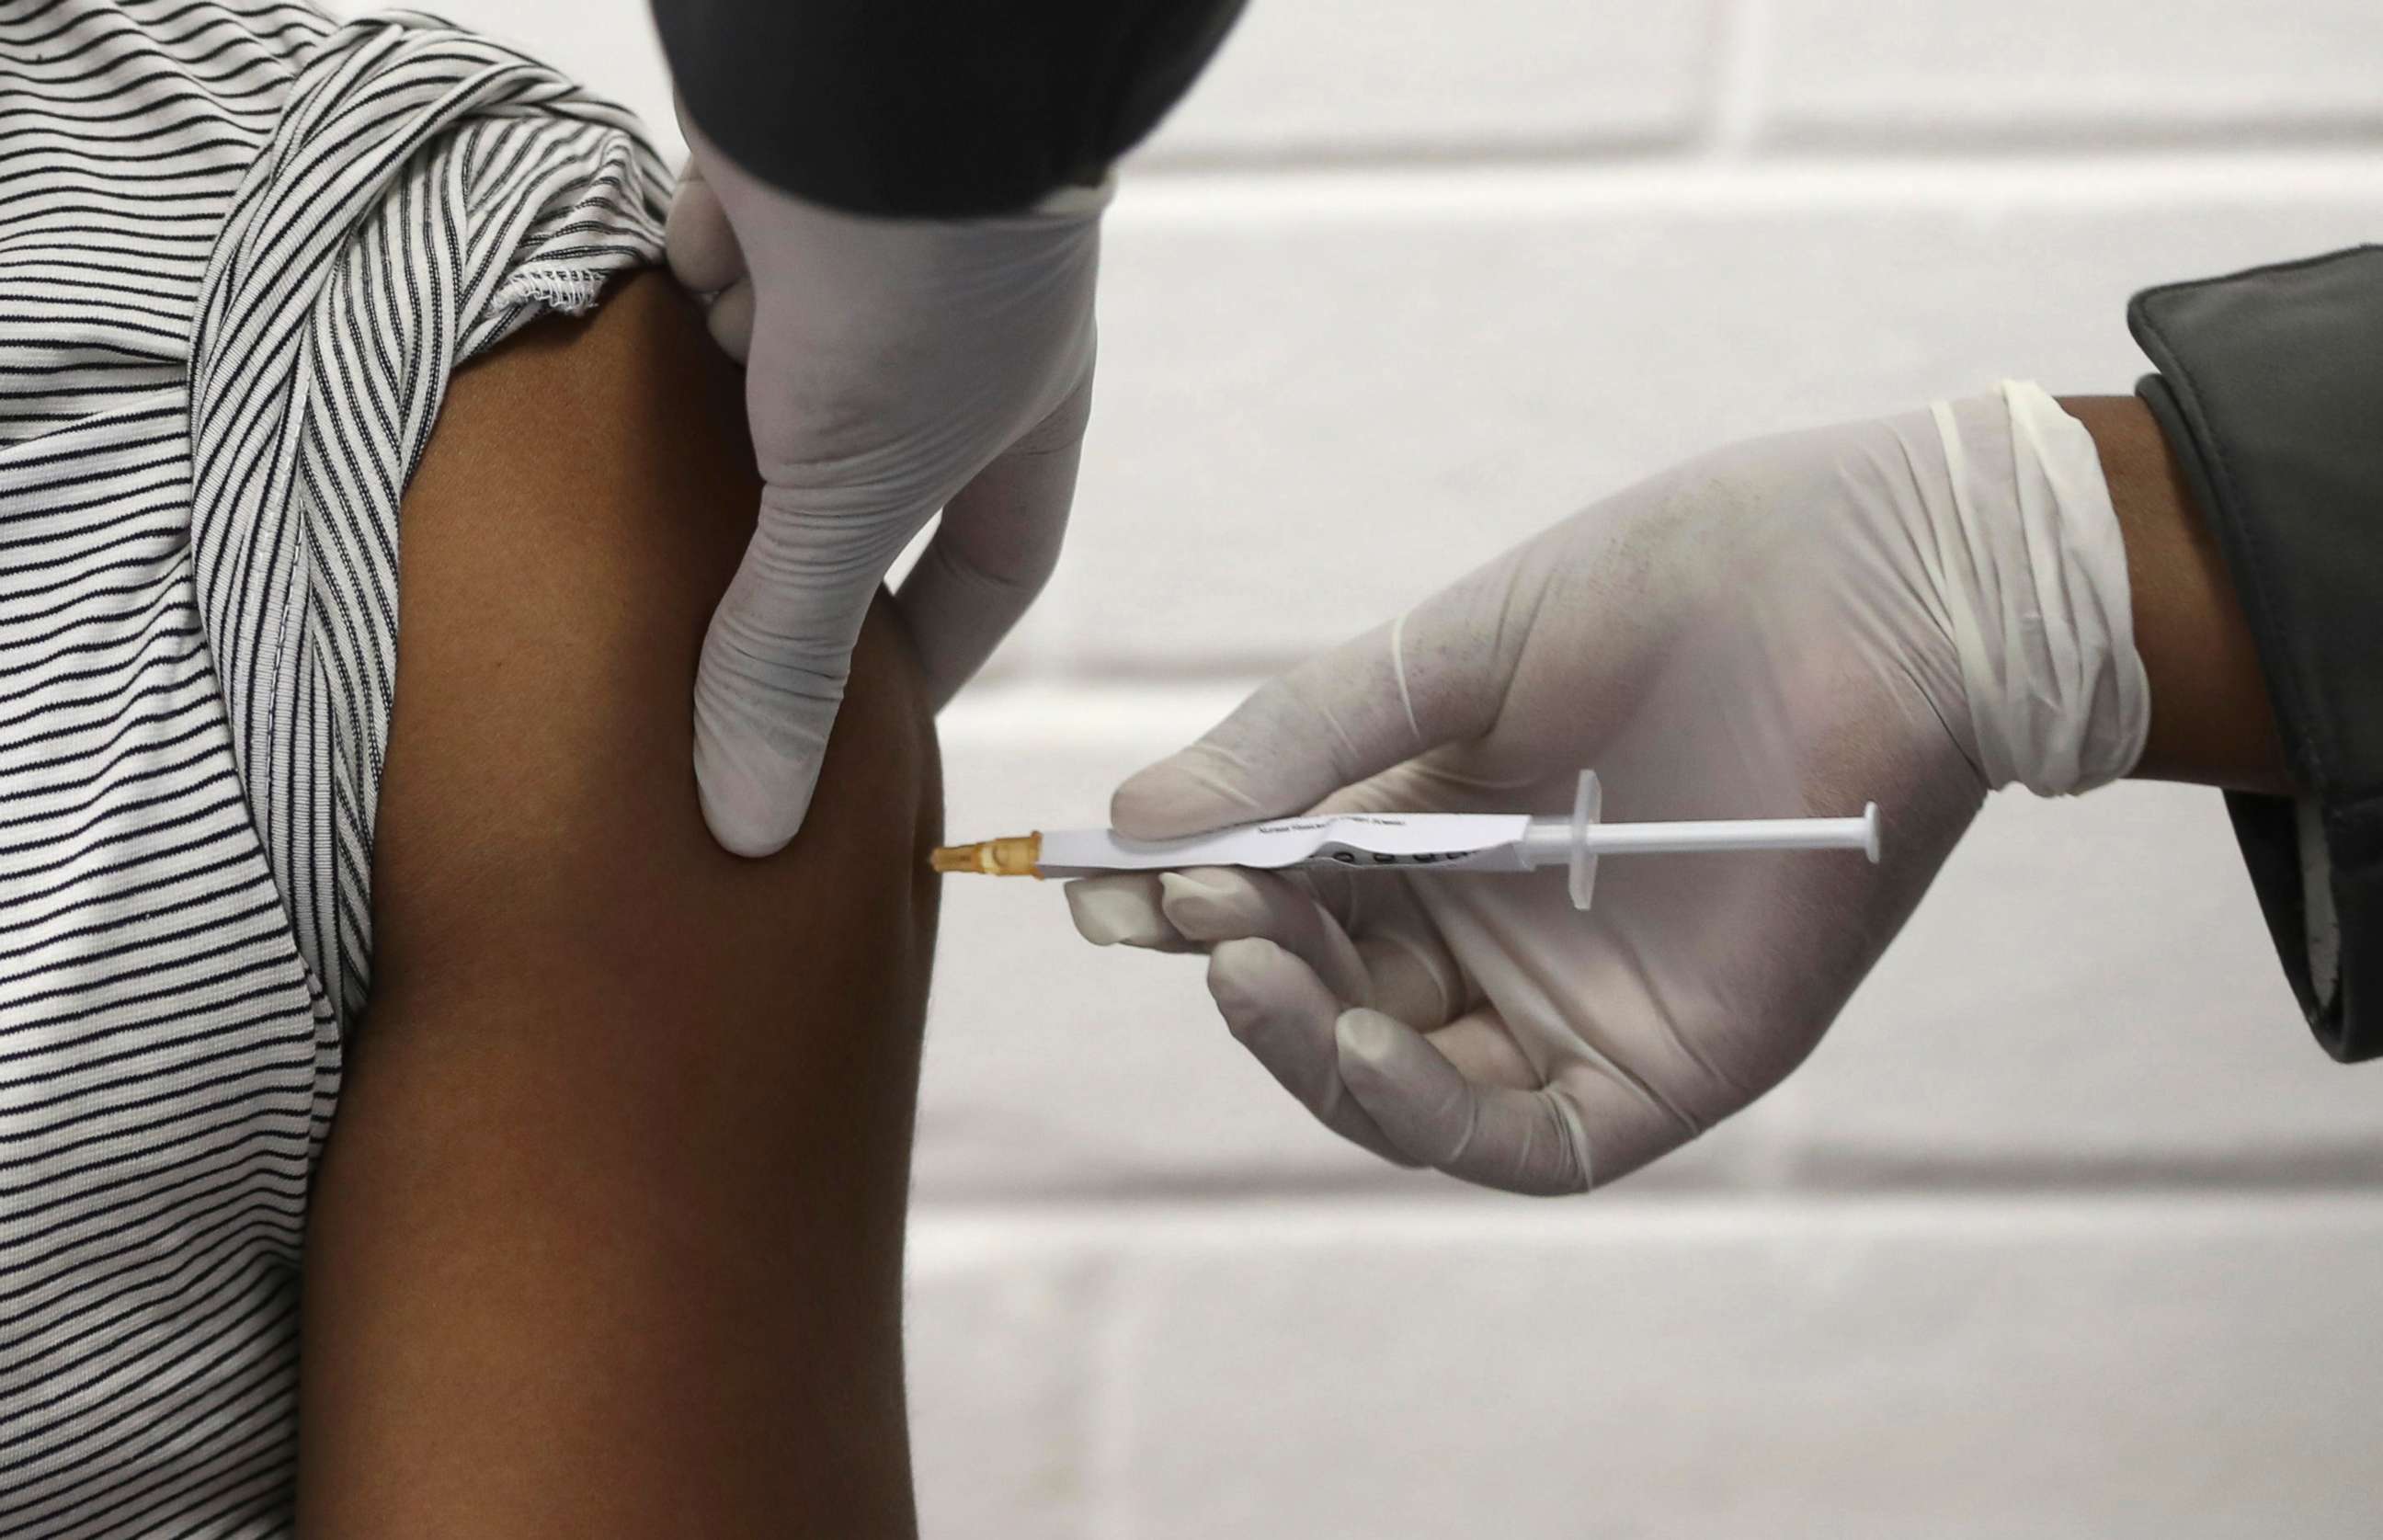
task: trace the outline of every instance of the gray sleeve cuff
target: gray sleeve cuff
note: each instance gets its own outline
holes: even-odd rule
[[[2232,794],[2228,806],[2284,967],[2317,1039],[2346,1062],[2383,1054],[2383,248],[2363,247],[2312,259],[2143,291],[2131,302],[2129,324],[2158,370],[2139,387],[2194,489],[2227,561],[2259,654],[2290,770],[2304,801]]]

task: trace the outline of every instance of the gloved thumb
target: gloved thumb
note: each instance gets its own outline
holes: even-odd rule
[[[848,676],[850,657],[870,598],[894,552],[821,550],[790,517],[765,511],[737,573],[715,613],[704,644],[696,686],[694,761],[703,814],[716,840],[733,853],[754,857],[776,852],[798,832],[809,807]]]
[[[1331,794],[1440,745],[1480,734],[1494,721],[1511,661],[1489,632],[1470,623],[1488,588],[1505,589],[1493,572],[1450,590],[1412,613],[1328,651],[1266,684],[1196,743],[1130,777],[1113,795],[1110,821],[1122,833],[1141,839],[1168,839],[1235,823],[1305,811]]]

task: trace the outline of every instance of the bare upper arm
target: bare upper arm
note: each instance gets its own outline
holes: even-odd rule
[[[457,377],[403,511],[400,670],[374,859],[375,989],[315,1190],[307,1247],[301,1522],[310,1534],[907,1534],[909,1517],[899,1370],[900,1243],[912,1098],[935,910],[922,856],[940,822],[937,758],[915,663],[883,602],[870,618],[806,829],[784,853],[751,862],[721,852],[701,824],[690,768],[690,686],[706,622],[749,533],[756,497],[736,376],[667,279],[641,274],[585,321],[544,321]]]

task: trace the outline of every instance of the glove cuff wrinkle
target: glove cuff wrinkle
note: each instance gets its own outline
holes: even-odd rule
[[[2124,776],[2141,757],[2149,726],[2149,684],[2133,639],[2130,592],[2123,542],[2091,436],[2037,385],[2006,381],[1995,395],[1931,406],[1946,464],[1950,499],[1930,508],[1981,765],[1992,788],[2020,782],[2039,795],[2080,795]]]

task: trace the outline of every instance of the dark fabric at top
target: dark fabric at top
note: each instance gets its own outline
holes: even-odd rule
[[[803,198],[850,212],[884,216],[961,217],[1019,210],[1068,182],[1094,182],[1182,97],[1240,13],[1244,0],[653,0],[654,14],[685,110],[698,126],[743,166]]]
[[[2320,1043],[2343,1061],[2383,1055],[2383,248],[2364,248],[2144,292],[2130,304],[2130,325],[2159,371],[2139,387],[2194,486],[2222,548],[2256,643],[2294,782],[2314,798],[2328,870],[2316,874],[2313,906],[2297,807],[2288,799],[2236,795],[2228,799],[2243,853],[2287,973]],[[2323,912],[2327,898],[2338,926],[2338,962],[2329,967]]]

